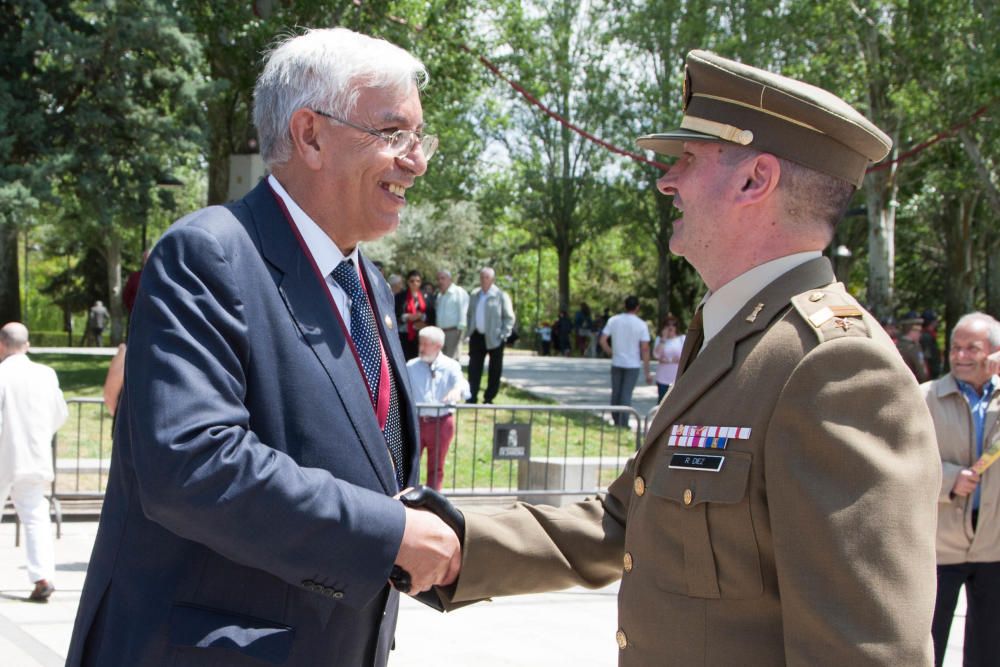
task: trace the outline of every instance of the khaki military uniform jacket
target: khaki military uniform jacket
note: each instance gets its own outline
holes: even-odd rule
[[[932,426],[916,382],[877,323],[833,279],[828,260],[820,257],[789,271],[761,291],[697,356],[662,403],[642,447],[605,497],[561,509],[523,504],[492,516],[467,513],[462,572],[452,599],[456,602],[577,585],[602,586],[620,578],[618,634],[620,666],[851,666],[874,665],[918,667],[932,664],[930,629],[935,592],[934,536],[940,469]],[[673,427],[682,425],[747,427],[747,439],[730,439],[723,450],[676,447],[669,438]],[[670,467],[676,454],[725,456],[720,472]],[[858,316],[834,317],[817,312],[828,306]]]
[[[949,373],[940,379],[920,385],[934,422],[940,454],[943,475],[940,488],[937,542],[938,564],[946,565],[970,562],[1000,562],[1000,463],[984,471],[980,484],[980,508],[977,529],[973,532],[971,497],[949,497],[961,469],[972,467],[977,458],[974,440],[974,426],[968,402],[960,390],[953,376]],[[984,448],[1000,436],[1000,386],[994,390],[987,408],[984,430]]]

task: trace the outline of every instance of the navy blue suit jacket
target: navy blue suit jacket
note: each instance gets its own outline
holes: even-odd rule
[[[70,647],[67,665],[385,665],[395,626],[398,594],[386,585],[404,531],[404,507],[391,497],[397,490],[391,460],[357,363],[325,290],[265,180],[239,203],[203,209],[177,222],[156,245],[144,269],[128,342],[125,385],[119,409],[107,496]],[[416,420],[396,328],[392,296],[380,273],[364,259],[365,275],[399,391],[404,433],[410,456],[410,484],[417,478]]]

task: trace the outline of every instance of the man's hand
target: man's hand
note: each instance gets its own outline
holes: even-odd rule
[[[956,496],[966,497],[974,492],[980,480],[980,475],[969,469],[962,469],[956,480],[951,493]]]
[[[986,363],[988,372],[992,374],[1000,374],[1000,349],[999,351],[994,352],[987,357]]]
[[[449,585],[457,579],[461,566],[461,546],[455,532],[433,513],[419,509],[406,508],[406,521],[402,543],[395,562],[411,576],[411,595],[430,589],[433,585],[444,586]]]

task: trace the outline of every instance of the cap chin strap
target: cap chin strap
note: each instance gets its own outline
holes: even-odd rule
[[[681,123],[681,128],[700,133],[716,136],[721,139],[741,145],[746,146],[752,143],[754,136],[752,131],[738,128],[733,126],[689,115],[685,115]]]

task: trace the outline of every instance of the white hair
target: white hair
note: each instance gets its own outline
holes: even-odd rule
[[[426,339],[431,342],[443,345],[445,341],[445,333],[441,328],[432,325],[421,328],[418,334],[420,339]]]
[[[402,97],[426,84],[428,74],[423,64],[405,50],[386,41],[357,33],[344,28],[327,29],[312,29],[301,35],[286,38],[269,51],[264,68],[255,85],[253,115],[263,160],[269,167],[287,162],[291,158],[292,145],[289,126],[293,112],[303,108],[317,109],[345,118],[354,111],[361,88],[378,88],[396,91]]]
[[[976,311],[962,316],[958,321],[952,331],[953,332],[960,327],[977,323],[981,323],[986,327],[987,339],[992,349],[1000,348],[1000,322],[991,316],[985,313]]]

